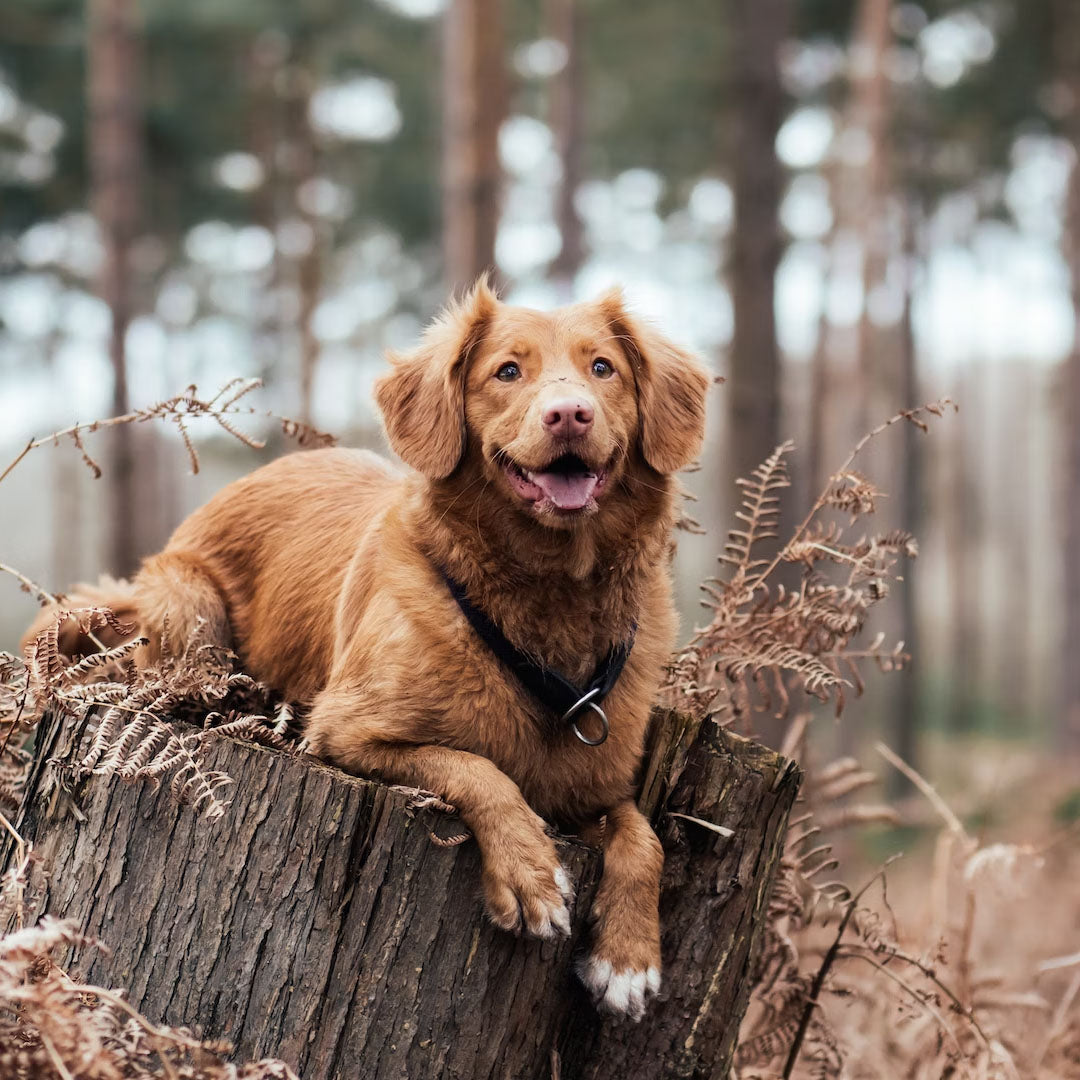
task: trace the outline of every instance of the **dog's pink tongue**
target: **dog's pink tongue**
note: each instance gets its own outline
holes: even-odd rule
[[[595,490],[598,483],[598,477],[591,473],[577,473],[569,474],[549,472],[530,474],[530,480],[561,510],[579,510],[587,505]]]

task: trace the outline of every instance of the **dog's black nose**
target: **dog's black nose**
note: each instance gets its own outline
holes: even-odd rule
[[[574,398],[566,397],[552,400],[546,403],[542,415],[542,422],[552,435],[567,438],[578,437],[587,433],[594,419],[594,408],[590,403],[582,398]]]

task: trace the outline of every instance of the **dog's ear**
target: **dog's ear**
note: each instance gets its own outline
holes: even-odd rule
[[[598,302],[610,327],[619,340],[633,368],[638,389],[641,451],[646,462],[659,473],[670,474],[692,462],[700,451],[705,431],[705,401],[711,379],[703,364],[692,354],[671,342],[656,330],[625,311],[621,290],[616,289],[602,297]]]
[[[499,303],[485,276],[459,302],[451,303],[425,331],[416,350],[391,355],[392,371],[376,381],[375,394],[391,447],[401,459],[433,481],[448,477],[459,463],[465,448],[464,379],[468,356],[479,343]]]

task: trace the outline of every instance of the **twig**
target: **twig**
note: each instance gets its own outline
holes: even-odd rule
[[[948,397],[918,408],[903,410],[894,415],[863,436],[840,467],[831,475],[827,484],[797,528],[789,541],[781,546],[774,556],[754,578],[748,588],[754,588],[766,581],[782,560],[785,552],[802,538],[816,516],[825,507],[836,476],[847,472],[857,457],[868,443],[892,426],[905,420],[916,424],[922,430],[926,430],[925,422],[919,419],[920,413],[929,412],[939,416],[948,406],[957,411],[957,405]]]
[[[683,819],[691,822],[724,837],[730,837],[734,835],[734,830],[724,826],[695,817],[684,813],[669,811],[667,816]]]
[[[902,979],[871,955],[858,951],[851,946],[845,946],[842,952],[842,958],[863,960],[874,967],[877,971],[892,980],[923,1007],[934,1019],[945,1034],[949,1036],[955,1046],[958,1053],[963,1053],[960,1044],[955,1034],[938,1011]]]
[[[1067,1016],[1069,1011],[1080,992],[1080,970],[1078,970],[1064,992],[1056,1008],[1045,1038],[1034,1064],[1033,1075],[1037,1074],[1041,1065],[1059,1033],[1065,1028]],[[1080,955],[1073,959],[1080,961]]]
[[[59,598],[16,569],[0,561],[0,571],[16,578],[20,583],[24,590],[33,594],[43,604],[60,604],[61,602]]]
[[[850,900],[838,926],[837,933],[816,974],[807,997],[782,1075],[783,1080],[790,1080],[815,1008],[829,970],[834,962],[841,946],[841,940],[860,899],[879,878],[883,877],[886,867],[895,859],[891,859],[874,874]]]
[[[60,1076],[62,1080],[74,1080],[72,1074],[68,1069],[45,1031],[40,1030],[39,1035],[43,1046]]]
[[[898,948],[890,948],[888,955],[918,969],[921,973],[945,994],[953,1004],[957,1012],[966,1018],[986,1046],[990,1046],[991,1040],[976,1019],[972,1008],[963,1004],[954,992],[944,983],[939,979],[935,972],[922,961]],[[860,943],[851,943],[847,948],[872,952],[869,947]]]
[[[925,778],[900,758],[883,743],[879,742],[874,745],[877,752],[902,773],[927,799],[942,818],[951,832],[970,844],[971,839],[962,824],[942,797]]]
[[[262,386],[261,380],[233,378],[212,398],[204,401],[197,396],[197,388],[192,384],[184,392],[140,410],[88,423],[77,423],[46,436],[30,440],[0,474],[1,483],[31,451],[49,443],[56,444],[64,438],[71,438],[82,450],[81,435],[117,426],[154,420],[164,420],[176,423],[195,472],[198,470],[198,459],[186,430],[186,420],[205,416],[214,419],[222,429],[249,447],[260,450],[265,444],[237,429],[228,418],[232,416],[262,416],[277,420],[286,436],[298,438],[302,446],[310,444],[329,445],[335,441],[332,437],[299,422],[271,411],[235,404],[243,397]],[[98,476],[100,470],[83,449],[84,459]]]

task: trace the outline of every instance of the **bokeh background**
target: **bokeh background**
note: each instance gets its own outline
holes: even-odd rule
[[[408,345],[447,296],[490,266],[507,300],[546,308],[621,284],[635,307],[702,354],[726,383],[713,391],[710,439],[699,470],[688,478],[705,535],[683,537],[677,572],[686,633],[696,621],[696,584],[712,573],[735,506],[736,481],[785,438],[796,440],[788,515],[795,521],[862,432],[899,409],[948,395],[961,407],[925,435],[900,426],[878,440],[858,466],[889,492],[879,525],[914,531],[922,551],[872,627],[905,642],[915,659],[909,671],[876,679],[841,727],[820,723],[820,737],[851,749],[882,736],[963,800],[962,810],[990,812],[1030,788],[1048,750],[1077,749],[1080,732],[1080,363],[1076,343],[1080,211],[1080,3],[1048,0],[680,0],[662,5],[612,0],[306,0],[3,0],[0,36],[0,468],[33,436],[146,405],[195,383],[208,394],[233,376],[261,376],[260,406],[311,422],[355,445],[381,442],[370,393],[386,348]],[[193,430],[204,468],[193,478],[174,431],[150,423],[85,440],[105,471],[96,481],[70,445],[32,452],[0,487],[0,558],[53,589],[100,572],[128,573],[192,507],[263,458],[209,428]],[[12,648],[35,606],[14,581],[0,582],[0,646]],[[284,453],[273,426],[253,418],[247,427]],[[1080,816],[1075,783],[1055,809]]]

